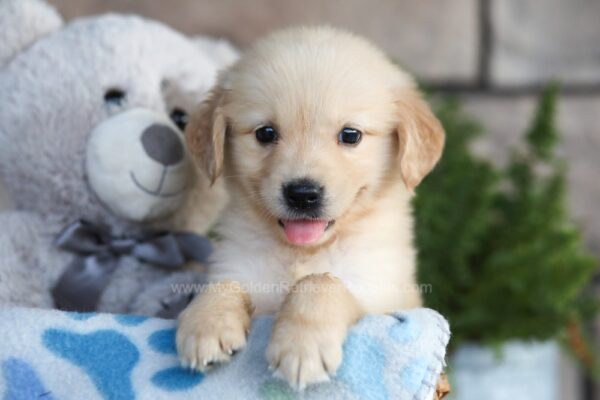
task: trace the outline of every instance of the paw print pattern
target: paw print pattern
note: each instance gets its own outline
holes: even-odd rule
[[[166,329],[156,331],[149,336],[148,341],[149,346],[155,351],[160,353],[167,354],[172,354],[176,355],[177,353],[175,342],[176,332],[176,328]]]
[[[59,357],[81,368],[89,377],[103,397],[109,399],[121,399],[126,400],[135,398],[132,382],[132,372],[140,358],[140,349],[123,333],[115,329],[98,330],[91,333],[83,334],[62,329],[47,329],[42,336],[42,341],[45,347]],[[202,382],[205,375],[180,367],[176,356],[175,335],[175,328],[154,330],[146,339],[149,348],[158,353],[172,356],[173,364],[156,372],[151,376],[150,381],[154,386],[164,391],[171,392],[189,390]],[[124,327],[137,327],[149,318],[145,317],[126,315],[118,315],[113,318],[118,324]],[[69,316],[76,320],[84,322],[96,314],[69,313]]]
[[[164,390],[171,391],[178,391],[191,389],[201,383],[204,377],[204,374],[177,366],[161,370],[154,374],[151,381],[154,385]]]
[[[400,313],[397,313],[392,315],[398,322],[392,325],[391,325],[388,332],[390,337],[400,343],[405,343],[414,342],[418,338],[421,333],[421,327],[416,320]]]
[[[104,398],[129,400],[134,398],[134,393],[131,381],[131,372],[139,360],[140,356],[138,349],[125,335],[112,329],[100,330],[87,334],[81,334],[59,329],[49,329],[43,332],[42,341],[45,347],[56,355],[78,366],[86,372]]]
[[[175,391],[188,390],[200,384],[204,378],[204,374],[180,367],[178,361],[176,365],[159,371],[152,376],[151,381],[154,385],[164,390],[171,391]],[[177,352],[175,342],[176,328],[171,328],[154,331],[148,338],[148,344],[151,349],[159,353],[176,356]]]
[[[115,320],[119,323],[126,326],[135,326],[139,325],[148,319],[150,318],[145,316],[131,315],[115,315]]]
[[[287,383],[281,380],[274,379],[270,379],[263,383],[260,388],[259,393],[260,397],[264,400],[294,400],[298,398],[297,394],[293,391]]]
[[[89,319],[97,315],[97,313],[93,312],[65,312],[66,315],[75,320],[81,320],[81,321]]]
[[[384,381],[384,371],[386,363],[386,351],[377,339],[368,335],[351,332],[346,339],[344,346],[344,359],[340,368],[337,373],[336,378],[340,380],[350,388],[359,398],[380,399],[384,400],[389,398]]]
[[[22,359],[14,358],[10,358],[2,361],[2,372],[7,386],[3,398],[10,400],[24,400],[35,399],[54,400],[55,398],[50,391],[47,390],[36,372],[31,365]]]

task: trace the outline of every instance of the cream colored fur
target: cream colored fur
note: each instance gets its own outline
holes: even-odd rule
[[[277,373],[299,389],[310,383],[326,380],[338,368],[342,359],[342,346],[348,327],[365,313],[383,313],[420,306],[421,302],[415,279],[415,253],[410,202],[414,188],[439,160],[444,140],[443,130],[418,93],[411,78],[366,41],[351,34],[328,28],[297,28],[276,33],[261,41],[221,77],[209,100],[203,104],[186,133],[190,148],[212,180],[225,179],[232,197],[218,229],[223,238],[210,271],[210,281],[224,284],[199,294],[179,320],[177,343],[182,363],[204,370],[215,362],[227,361],[245,343],[225,339],[242,336],[252,313],[278,313],[266,358]],[[325,187],[326,203],[323,218],[335,222],[315,244],[303,246],[289,244],[277,220],[291,218],[280,195],[283,183],[308,176]],[[265,145],[256,141],[255,130],[263,124],[275,126],[280,136],[276,143]],[[339,143],[338,132],[347,125],[363,132],[362,141],[354,147]],[[223,318],[240,322],[215,323]],[[247,295],[252,307],[243,306]],[[206,306],[222,303],[228,306]]]

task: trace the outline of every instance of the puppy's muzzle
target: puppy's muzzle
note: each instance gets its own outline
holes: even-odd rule
[[[310,179],[304,178],[303,179],[295,180],[284,184],[282,189],[283,197],[288,208],[293,211],[302,214],[307,214],[313,217],[317,217],[323,205],[324,188],[316,182]]]

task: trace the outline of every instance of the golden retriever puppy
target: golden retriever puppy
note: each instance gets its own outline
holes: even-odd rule
[[[342,346],[348,328],[365,313],[383,313],[420,306],[421,302],[415,282],[415,255],[410,201],[415,187],[440,159],[444,141],[443,129],[417,91],[413,80],[370,43],[352,34],[330,28],[299,28],[280,31],[259,42],[221,77],[212,94],[192,120],[186,138],[200,165],[214,182],[222,174],[232,197],[219,225],[222,240],[209,273],[210,283],[179,317],[177,349],[183,364],[201,370],[228,359],[244,345],[253,313],[277,313],[266,357],[274,371],[296,387],[329,379],[342,361]]]

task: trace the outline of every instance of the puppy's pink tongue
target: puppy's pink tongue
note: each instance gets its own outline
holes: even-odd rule
[[[283,223],[284,231],[289,242],[300,245],[303,244],[308,244],[317,241],[324,233],[327,226],[327,221],[319,220],[284,220]]]

